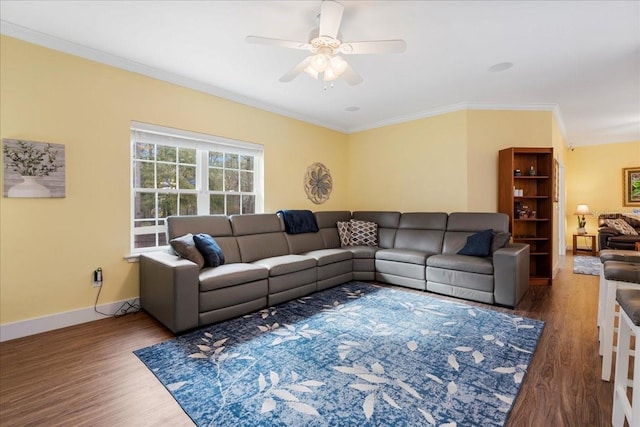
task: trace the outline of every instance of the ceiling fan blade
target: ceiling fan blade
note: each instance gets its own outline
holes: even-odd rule
[[[374,54],[397,53],[403,53],[406,49],[406,42],[403,40],[381,40],[377,41],[367,41],[343,43],[339,49],[341,53],[348,54]]]
[[[309,64],[311,57],[306,57],[291,70],[280,77],[279,82],[290,82],[295,78],[302,73]]]
[[[344,9],[343,5],[335,1],[329,0],[324,0],[321,5],[320,19],[319,32],[319,36],[325,36],[333,38],[337,38],[338,33]]]
[[[353,86],[359,84],[363,82],[363,78],[350,66],[348,66],[345,70],[341,76],[349,85]]]
[[[279,47],[295,49],[304,50],[310,50],[311,46],[309,43],[277,39],[257,36],[247,36],[245,40],[249,43],[267,45]]]

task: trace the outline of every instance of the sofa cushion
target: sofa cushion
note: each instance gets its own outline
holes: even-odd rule
[[[428,256],[433,255],[421,251],[409,249],[397,249],[381,249],[375,253],[375,258],[378,260],[383,260],[422,265],[426,265],[426,260]]]
[[[252,264],[265,267],[269,270],[269,276],[276,276],[288,274],[316,267],[317,263],[316,259],[308,256],[300,255],[284,255],[275,257],[267,258],[256,261]]]
[[[199,269],[203,268],[205,263],[204,259],[200,251],[196,248],[192,233],[187,233],[186,235],[171,239],[170,244],[173,250],[181,257],[188,260],[193,262],[198,265]]]
[[[490,253],[492,254],[496,251],[506,246],[510,240],[511,233],[505,232],[498,232],[494,231],[492,236]]]
[[[377,246],[377,237],[378,227],[375,222],[356,220],[350,220],[350,245],[357,246],[361,245],[368,246]]]
[[[456,253],[460,255],[464,255],[482,257],[486,257],[490,255],[491,243],[493,236],[493,229],[487,229],[469,236],[464,247]]]
[[[399,225],[401,213],[392,211],[354,211],[352,214],[352,219],[373,222],[378,225],[378,246],[382,248],[390,248],[394,247],[395,235]]]
[[[269,273],[267,268],[259,265],[243,263],[235,263],[222,265],[216,268],[206,268],[201,271],[199,277],[200,284],[199,288],[201,292],[204,292],[227,287],[256,281],[268,278]]]
[[[378,247],[368,246],[349,246],[341,248],[349,251],[353,254],[353,258],[358,259],[375,259],[375,254],[379,249]]]
[[[493,273],[493,264],[491,259],[472,256],[458,255],[452,254],[450,255],[440,254],[429,257],[426,261],[427,266],[451,270],[462,271],[473,273],[492,275]]]
[[[613,228],[623,235],[637,236],[638,232],[628,223],[623,219],[619,218],[620,219],[606,219],[606,223],[609,227]]]
[[[344,249],[322,249],[309,252],[302,254],[316,259],[318,266],[322,266],[342,261],[349,260],[353,258],[353,254],[349,251]]]
[[[341,246],[349,246],[351,238],[351,232],[350,221],[337,221],[336,224],[340,240]]]
[[[193,236],[196,248],[200,251],[204,259],[204,267],[217,267],[225,263],[225,258],[221,249],[212,236],[202,233],[200,233]]]

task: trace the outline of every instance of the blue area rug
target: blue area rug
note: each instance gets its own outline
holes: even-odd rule
[[[515,400],[544,326],[543,322],[414,293],[360,282],[346,284],[271,308],[205,328],[135,352],[162,383],[198,426],[339,426],[378,425],[503,426]]]
[[[599,257],[587,256],[573,256],[573,273],[577,274],[594,275],[600,275],[600,271],[602,267],[602,264]]]

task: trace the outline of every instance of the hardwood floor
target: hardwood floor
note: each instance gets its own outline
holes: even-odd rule
[[[171,338],[172,334],[145,313],[136,313],[115,319],[107,319],[1,343],[0,348],[0,425],[5,427],[30,425],[101,426],[193,426],[192,422],[166,390],[131,351]],[[600,380],[600,362],[596,325],[598,276],[576,275],[572,274],[572,257],[567,255],[552,287],[532,287],[514,313],[546,321],[545,329],[509,419],[507,426],[610,426],[613,385]]]

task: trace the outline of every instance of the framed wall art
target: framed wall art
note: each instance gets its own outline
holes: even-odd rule
[[[640,167],[633,167],[629,168],[623,168],[623,206],[636,207],[640,207]]]
[[[3,139],[3,195],[10,198],[65,198],[65,146],[60,144],[10,139]]]

